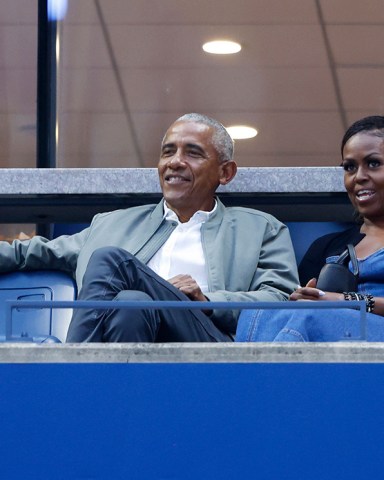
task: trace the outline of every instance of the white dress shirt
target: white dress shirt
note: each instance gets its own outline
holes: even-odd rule
[[[148,266],[164,279],[169,279],[179,274],[189,274],[196,281],[203,293],[208,291],[208,280],[206,268],[206,263],[201,240],[201,226],[210,216],[215,211],[217,204],[215,200],[215,206],[211,212],[197,211],[188,222],[181,223],[175,213],[164,204],[164,218],[168,221],[176,221],[178,224],[168,239],[149,261]]]

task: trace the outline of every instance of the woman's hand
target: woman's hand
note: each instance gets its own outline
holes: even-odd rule
[[[303,300],[312,301],[335,301],[344,300],[344,295],[340,293],[330,292],[325,292],[316,288],[317,281],[315,277],[309,281],[305,287],[299,287],[290,295],[289,300],[294,301],[299,301]]]

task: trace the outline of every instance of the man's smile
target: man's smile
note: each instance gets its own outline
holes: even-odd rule
[[[169,184],[181,184],[186,182],[190,182],[191,181],[187,178],[179,174],[168,174],[164,176],[164,180]]]

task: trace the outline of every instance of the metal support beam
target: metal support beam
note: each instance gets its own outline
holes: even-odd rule
[[[57,93],[57,57],[56,50],[58,29],[57,31],[57,21],[48,19],[48,0],[38,0],[38,47],[37,70],[37,141],[36,164],[36,168],[56,168],[57,134],[57,107],[56,103]],[[48,224],[40,224],[36,225],[36,233],[51,239],[52,236],[52,225]]]

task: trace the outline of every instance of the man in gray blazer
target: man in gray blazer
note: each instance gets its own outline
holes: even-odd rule
[[[0,244],[0,270],[55,268],[75,273],[80,300],[181,300],[206,302],[206,309],[161,310],[119,309],[104,310],[76,309],[68,331],[67,342],[211,342],[232,341],[236,331],[238,311],[230,309],[210,309],[209,301],[285,301],[298,284],[295,258],[288,229],[271,215],[252,209],[237,207],[226,208],[214,193],[219,185],[225,185],[233,179],[237,170],[233,155],[233,141],[224,127],[215,120],[200,114],[183,115],[171,125],[163,138],[158,169],[163,198],[158,205],[147,205],[96,215],[89,228],[71,236],[62,236],[50,241],[37,236],[26,242],[15,241],[12,245]]]

